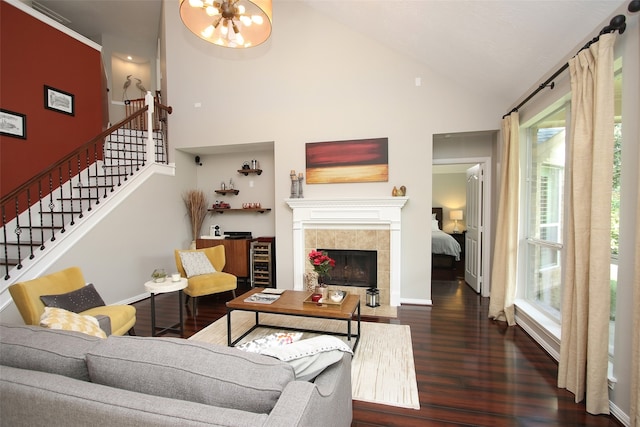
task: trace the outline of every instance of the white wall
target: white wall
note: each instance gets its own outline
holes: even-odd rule
[[[393,186],[406,185],[409,201],[403,212],[403,255],[401,297],[430,300],[430,259],[425,260],[423,248],[431,236],[427,219],[431,210],[431,167],[433,134],[454,131],[464,132],[497,128],[505,106],[496,101],[457,87],[446,79],[422,65],[364,37],[297,2],[275,2],[273,36],[265,44],[246,51],[223,49],[200,40],[182,25],[175,2],[165,1],[167,103],[175,109],[170,121],[171,143],[186,147],[234,145],[274,140],[274,210],[279,286],[291,288],[293,271],[287,262],[292,256],[292,214],[283,200],[289,196],[289,170],[304,171],[304,143],[310,142],[381,137],[389,137],[389,182],[381,183],[305,185],[306,198],[376,196],[389,196]],[[415,77],[422,77],[423,86],[415,87]]]

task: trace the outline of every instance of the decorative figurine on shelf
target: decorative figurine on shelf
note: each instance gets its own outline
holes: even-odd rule
[[[291,187],[290,198],[297,198],[298,196],[298,178],[296,174],[295,170],[291,170],[290,175],[291,183]]]
[[[304,177],[302,172],[301,171],[298,175],[298,188],[297,197],[299,198],[303,198],[303,189],[302,182],[303,184]]]

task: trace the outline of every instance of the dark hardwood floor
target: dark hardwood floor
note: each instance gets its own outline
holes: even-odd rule
[[[583,403],[575,404],[573,394],[556,387],[557,363],[521,329],[487,319],[489,299],[478,296],[461,280],[433,281],[433,307],[404,305],[399,307],[397,319],[368,318],[364,320],[410,325],[421,409],[413,410],[353,401],[353,427],[396,426],[604,426],[623,426],[611,416],[596,416],[587,414]],[[188,309],[185,313],[185,338],[190,336],[226,314],[225,303],[232,297],[230,293],[200,298],[197,317]],[[175,321],[178,315],[177,293],[156,296],[157,323],[161,325]],[[136,334],[149,337],[151,331],[150,304],[148,299],[133,304],[137,309]],[[245,286],[239,286],[238,295],[247,290]]]

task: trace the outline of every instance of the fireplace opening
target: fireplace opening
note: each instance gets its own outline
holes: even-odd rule
[[[328,280],[328,284],[342,286],[352,286],[373,288],[377,288],[377,250],[353,250],[331,249],[318,249],[318,251],[326,252],[330,258],[335,259],[335,266],[331,271]]]

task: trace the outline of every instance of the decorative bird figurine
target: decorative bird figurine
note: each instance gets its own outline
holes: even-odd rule
[[[128,75],[126,78],[126,80],[123,86],[123,101],[127,100],[128,99],[127,94],[127,90],[131,84],[131,76],[133,75]]]
[[[142,84],[142,83],[141,79],[135,78],[137,80],[136,87],[141,91],[141,95],[143,98],[147,91],[145,87]]]

